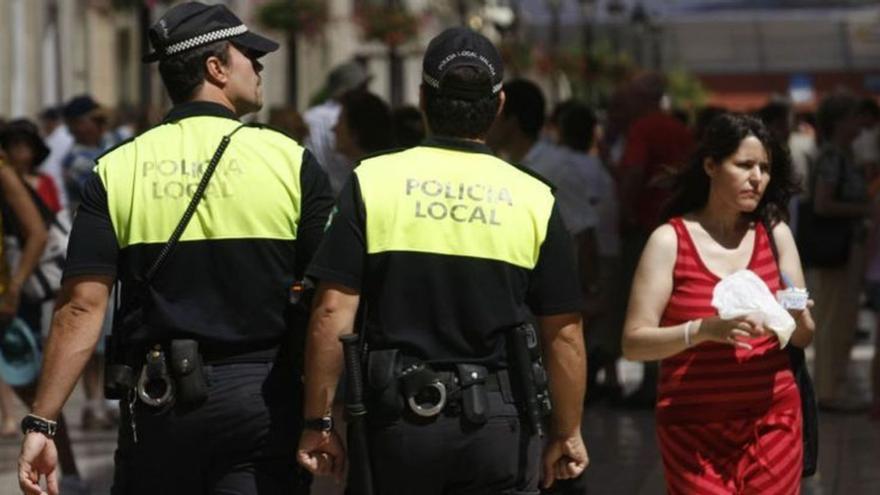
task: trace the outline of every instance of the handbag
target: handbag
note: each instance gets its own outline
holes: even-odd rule
[[[33,303],[41,303],[54,298],[61,286],[61,281],[65,264],[67,248],[71,225],[69,210],[62,210],[54,214],[49,210],[35,192],[28,187],[31,196],[46,225],[48,235],[46,245],[31,275],[26,279],[21,288],[22,300]],[[7,262],[10,267],[17,267],[20,261],[24,244],[18,232],[8,232],[3,235],[4,250]],[[6,212],[6,217],[15,222],[11,212]]]
[[[816,213],[813,201],[815,197],[815,176],[811,181],[812,197],[798,204],[798,222],[795,236],[799,253],[805,267],[830,268],[845,266],[848,261],[854,234],[854,225],[850,219],[839,217],[829,217]],[[842,159],[837,160],[839,172],[834,195],[839,199],[842,195],[845,165]]]
[[[800,393],[802,418],[803,456],[802,477],[811,477],[817,472],[819,431],[817,403],[813,383],[806,365],[805,350],[791,344],[786,347],[794,378]],[[778,249],[769,223],[765,221],[764,227],[769,239],[771,249],[778,268]]]

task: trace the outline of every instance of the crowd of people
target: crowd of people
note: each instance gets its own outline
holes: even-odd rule
[[[654,407],[669,493],[755,489],[759,492],[795,493],[800,479],[801,406],[786,354],[762,322],[748,316],[722,320],[711,305],[712,289],[721,279],[745,267],[758,274],[773,292],[786,286],[806,287],[816,305],[792,313],[797,323],[789,345],[815,348],[814,384],[820,411],[865,413],[880,420],[880,329],[874,329],[873,403],[853,395],[847,376],[851,347],[866,331],[857,327],[860,309],[868,308],[880,317],[880,112],[877,101],[842,90],[825,95],[814,111],[801,111],[779,98],[746,115],[708,106],[685,120],[665,107],[665,78],[653,73],[639,75],[619,87],[604,109],[573,99],[549,105],[539,85],[525,78],[507,79],[503,85],[504,101],[484,140],[493,153],[552,184],[561,219],[570,237],[576,261],[588,355],[587,405],[605,402],[614,407]],[[22,289],[40,270],[53,228],[64,230],[80,202],[98,157],[146,129],[130,110],[109,111],[89,95],[81,95],[36,117],[0,122],[0,202],[4,242],[0,316],[5,324],[19,317],[40,340],[47,328],[46,313],[57,285],[39,299]],[[340,195],[359,163],[377,154],[419,146],[430,132],[418,106],[391,107],[369,89],[371,75],[354,60],[330,71],[323,92],[328,99],[300,114],[293,108],[273,109],[267,122],[304,145],[325,171],[334,195]],[[87,430],[113,428],[118,421],[117,405],[104,399],[102,389],[103,351],[100,346],[86,367],[82,385],[87,398],[80,425]],[[0,436],[16,435],[15,395],[30,406],[36,383],[0,384]],[[625,397],[617,366],[622,357],[645,362],[644,379],[636,391]],[[73,484],[79,477],[62,417],[57,441],[62,470]],[[763,469],[767,464],[791,468],[783,472]],[[111,311],[103,320],[107,334],[113,318]],[[733,456],[746,460],[731,464],[720,462]],[[694,445],[712,451],[708,458]]]

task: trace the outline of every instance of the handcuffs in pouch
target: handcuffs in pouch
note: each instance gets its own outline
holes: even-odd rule
[[[161,407],[173,401],[175,396],[174,382],[170,375],[164,352],[160,346],[156,345],[146,353],[145,361],[136,386],[137,394],[141,401],[150,406]]]

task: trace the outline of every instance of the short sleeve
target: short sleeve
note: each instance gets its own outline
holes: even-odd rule
[[[306,273],[308,277],[322,281],[336,283],[360,291],[364,281],[367,252],[365,230],[365,211],[356,174],[352,174],[340,193],[336,207],[329,217],[323,239]]]
[[[305,149],[303,156],[300,179],[302,193],[301,200],[301,216],[297,230],[297,248],[295,273],[298,279],[303,275],[305,268],[311,260],[322,239],[328,216],[333,207],[333,196],[326,173],[320,166],[312,153]]]
[[[527,303],[534,314],[541,316],[577,312],[581,310],[581,297],[572,242],[561,219],[556,204],[554,206],[549,219],[546,237],[541,247],[537,264],[530,274]]]
[[[68,245],[67,259],[63,278],[85,275],[96,275],[115,276],[117,272],[117,264],[119,247],[109,212],[106,190],[99,176],[93,172],[85,181],[82,193],[82,201],[76,213]]]

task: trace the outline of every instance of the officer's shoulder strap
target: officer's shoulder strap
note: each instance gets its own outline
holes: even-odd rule
[[[557,189],[550,181],[543,176],[537,172],[527,167],[520,164],[515,164],[511,163],[511,165],[519,171],[536,179],[544,184],[550,188],[551,192],[555,193]]]
[[[103,152],[95,158],[95,162],[98,162],[101,158],[132,142],[142,136],[145,136],[157,129],[166,125],[167,125],[166,121],[153,126],[146,130],[138,134],[136,134],[112,146]]]
[[[99,161],[105,156],[126,145],[130,143],[136,139],[136,136],[132,136],[112,146],[97,156],[94,161],[97,163]]]
[[[410,149],[405,147],[399,147],[397,148],[392,148],[378,151],[370,153],[362,157],[356,162],[355,167],[359,166],[359,165],[365,161],[401,152]]]
[[[262,123],[256,122],[244,124],[244,127],[255,128],[255,129],[271,131],[282,135],[282,136],[295,142],[301,146],[303,146],[303,144],[293,138],[290,134],[283,130],[279,128],[269,124]]]

